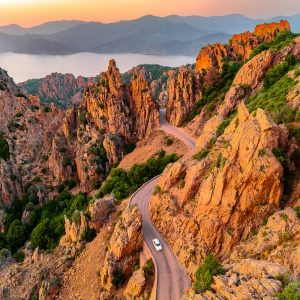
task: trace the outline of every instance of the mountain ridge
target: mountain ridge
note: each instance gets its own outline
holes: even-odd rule
[[[240,14],[229,14],[231,15],[205,17],[199,16],[180,16],[174,15],[163,17],[148,15],[135,19],[110,23],[74,21],[56,21],[45,23],[29,28],[24,28],[14,24],[0,27],[1,36],[0,43],[0,52],[10,52],[30,54],[39,54],[62,55],[82,52],[105,53],[136,53],[158,55],[195,55],[201,46],[214,42],[224,42],[228,34],[236,32],[252,31],[257,24],[269,20],[255,19],[249,18]],[[291,21],[291,27],[294,32],[300,31],[300,14],[283,18]],[[216,35],[216,39],[212,39],[212,35]],[[197,38],[202,40],[197,44]],[[274,20],[281,18],[275,16]],[[183,42],[187,44],[185,48]]]

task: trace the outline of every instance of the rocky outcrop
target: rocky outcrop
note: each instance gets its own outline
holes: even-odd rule
[[[79,181],[82,191],[89,192],[103,180],[113,166],[119,162],[125,153],[125,144],[134,143],[150,134],[155,129],[159,127],[159,109],[152,96],[150,86],[144,78],[141,70],[135,69],[131,81],[125,85],[114,60],[110,60],[107,72],[102,73],[98,82],[86,88],[82,103],[78,108],[67,110],[61,127],[53,140],[49,163],[49,167],[58,182],[72,178]],[[60,151],[63,147],[64,151]]]
[[[185,120],[186,116],[192,111],[194,107],[196,102],[200,100],[201,97],[200,80],[199,76],[192,73],[191,69],[185,67],[181,67],[177,75],[172,77],[169,82],[169,100],[167,104],[166,117],[169,123],[175,126],[181,126]]]
[[[284,281],[292,281],[299,277],[300,254],[299,247],[300,221],[295,212],[292,208],[288,208],[277,212],[261,224],[257,234],[238,244],[227,256],[224,262],[227,272],[223,275],[214,276],[214,282],[211,287],[211,291],[207,291],[197,295],[193,290],[189,290],[182,299],[196,300],[217,299],[224,297],[228,299],[274,299],[276,293],[282,290]]]
[[[230,255],[229,263],[232,263],[241,259],[245,259],[248,257],[267,260],[267,262],[277,264],[285,268],[285,272],[281,273],[287,273],[298,278],[300,275],[300,252],[299,248],[300,238],[300,221],[293,208],[287,208],[277,212],[268,218],[259,229],[256,235],[246,241],[241,243],[235,247]]]
[[[139,211],[137,207],[130,208],[126,208],[116,226],[110,239],[108,249],[103,267],[100,272],[100,278],[101,286],[109,292],[112,290],[114,286],[121,284],[125,279],[130,277],[133,266],[137,264],[139,260],[139,252],[142,248],[143,240],[141,232],[142,224],[142,219]],[[120,282],[120,276],[122,280]]]
[[[101,74],[99,82],[86,90],[81,106],[81,111],[86,111],[89,122],[94,122],[98,128],[110,133],[118,133],[124,137],[126,141],[134,140],[132,135],[133,127],[132,119],[130,117],[130,108],[126,100],[126,89],[124,89],[122,79],[119,71],[114,60],[110,60],[107,72]]]
[[[60,280],[57,276],[53,276],[53,278],[46,280],[43,281],[39,290],[39,299],[42,300],[54,300],[58,292],[61,285]]]
[[[173,76],[169,80],[169,100],[167,106],[167,120],[173,125],[178,126],[182,126],[184,121],[187,117],[196,107],[197,102],[200,106],[202,96],[209,87],[214,88],[220,80],[223,69],[223,64],[231,62],[241,63],[250,58],[252,52],[260,43],[272,41],[280,31],[289,29],[289,24],[285,20],[281,22],[261,25],[258,26],[253,33],[249,32],[234,35],[228,44],[224,44],[216,43],[202,48],[196,60],[195,70],[183,68],[180,69],[177,78]],[[244,73],[237,77],[233,85],[243,85],[244,88],[249,85],[254,92],[261,83],[262,78],[272,63],[279,63],[273,59],[273,54],[270,50],[266,58],[264,54],[258,58],[256,57],[248,63],[242,69]],[[202,116],[198,116],[194,123],[186,129],[192,134],[198,135],[207,120],[206,103],[201,104],[204,107]],[[209,107],[209,114],[212,114],[212,107]],[[221,95],[221,101],[225,97]],[[239,82],[239,78],[242,78],[241,82]],[[237,94],[241,94],[239,90]],[[241,100],[237,96],[236,99]],[[259,67],[262,63],[262,68]]]
[[[65,216],[65,234],[62,238],[60,242],[60,245],[65,246],[72,244],[76,246],[80,245],[80,243],[83,239],[85,233],[89,227],[89,223],[87,218],[83,212],[76,211],[74,214],[74,220],[70,219]]]
[[[237,108],[237,106],[249,96],[254,95],[261,88],[265,74],[273,66],[279,64],[285,61],[286,58],[290,53],[296,57],[300,57],[300,39],[296,38],[292,43],[276,53],[270,50],[262,52],[254,57],[242,66],[235,76],[233,83],[228,92],[227,92],[223,101],[215,107],[215,114],[208,119],[205,107],[200,114],[185,128],[190,132],[195,134],[200,137],[197,140],[197,146],[204,147],[212,138],[216,137],[216,132],[218,127],[227,116]]]
[[[234,34],[229,42],[231,49],[232,56],[236,59],[243,61],[249,58],[251,54],[253,49],[257,47],[259,45],[259,41],[258,37],[254,34],[248,31],[247,32],[238,34]]]
[[[0,197],[0,202],[5,204],[5,206],[10,206],[12,201],[16,197],[20,197],[24,190],[24,186],[34,178],[36,178],[43,183],[52,184],[52,178],[47,169],[47,162],[53,136],[61,124],[63,117],[63,113],[56,107],[52,105],[45,111],[37,97],[25,97],[20,91],[11,78],[9,78],[6,72],[1,69],[0,74],[1,87],[0,94],[0,121],[1,139],[7,142],[9,149],[9,155],[5,159],[1,159],[0,168],[0,184],[1,188]]]
[[[266,23],[257,25],[254,31],[254,35],[258,37],[259,38],[261,42],[269,42],[273,40],[278,34],[280,31],[289,30],[290,30],[290,26],[289,22],[285,20],[282,20],[279,22]]]
[[[281,291],[282,287],[282,283],[277,278],[278,275],[284,274],[285,269],[277,265],[255,260],[242,260],[241,262],[230,267],[228,271],[223,275],[214,276],[214,282],[210,288],[212,289],[201,294],[195,294],[194,290],[190,290],[183,296],[182,300],[201,300],[224,299],[232,300],[245,299],[273,299],[277,292]],[[250,269],[244,267],[248,264]]]
[[[90,222],[92,227],[98,232],[105,222],[107,222],[110,215],[115,209],[115,198],[111,195],[109,195],[105,197],[97,200],[89,206],[89,210],[91,218]]]
[[[70,160],[70,154],[68,153],[68,149],[65,137],[61,134],[57,133],[59,134],[56,134],[52,141],[52,146],[48,162],[49,169],[53,172],[54,177],[56,178],[58,182],[62,182],[72,176],[72,163]]]
[[[219,43],[215,43],[215,44],[202,48],[196,60],[196,65],[195,70],[200,73],[204,75],[204,76],[207,75],[207,78],[212,78],[216,75],[213,73],[220,73],[222,70],[222,66],[224,61],[230,54],[228,46]]]
[[[217,43],[202,48],[196,60],[196,71],[207,77],[206,82],[210,79],[216,78],[216,74],[221,74],[223,63],[230,60],[244,61],[249,58],[253,50],[260,44],[264,42],[270,42],[277,36],[280,31],[287,30],[291,30],[288,21],[281,20],[280,22],[268,23],[257,25],[253,33],[249,32],[242,33],[233,35],[232,39],[229,41],[228,45],[224,45]]]
[[[92,85],[96,79],[94,78],[88,78],[80,76],[76,77],[72,74],[67,74],[53,73],[41,79],[33,79],[19,84],[19,87],[27,94],[31,94],[39,97],[43,103],[48,103],[53,102],[58,105],[64,108],[71,106],[73,104],[78,104],[81,102],[84,90],[88,86]]]
[[[136,68],[133,77],[128,85],[124,85],[119,71],[114,60],[111,60],[107,72],[101,74],[99,83],[87,90],[81,107],[87,111],[89,115],[98,127],[110,133],[118,133],[125,138],[126,141],[132,141],[143,138],[159,125],[159,114],[158,107],[152,96],[150,86]]]
[[[126,300],[139,299],[141,298],[139,298],[143,291],[145,287],[146,281],[145,275],[143,269],[138,269],[140,270],[135,271],[132,276],[128,282],[123,294]]]
[[[159,109],[157,104],[154,100],[152,94],[151,88],[149,84],[145,79],[142,72],[140,72],[138,68],[135,68],[130,84],[130,92],[132,96],[133,103],[133,110],[136,116],[135,124],[136,132],[137,139],[141,139],[145,137],[150,135],[153,130],[159,127]]]
[[[0,211],[0,234],[4,233],[5,229],[5,223],[6,213],[2,208]]]
[[[222,256],[229,252],[239,241],[248,237],[252,229],[256,227],[270,214],[278,208],[282,193],[282,183],[283,169],[273,154],[272,149],[279,146],[281,132],[279,127],[270,120],[262,110],[257,110],[256,116],[250,115],[245,106],[241,104],[237,116],[232,121],[223,135],[218,138],[215,145],[208,149],[200,148],[196,149],[198,161],[188,154],[165,170],[159,182],[159,186],[163,192],[153,197],[150,204],[150,212],[153,222],[167,239],[180,262],[187,267],[190,272],[194,272],[197,263],[207,254],[211,252]]]

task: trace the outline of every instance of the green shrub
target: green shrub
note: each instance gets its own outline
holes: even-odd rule
[[[263,43],[257,46],[252,52],[250,58],[251,59],[263,51],[270,49],[279,50],[291,43],[293,40],[297,35],[298,34],[294,34],[289,30],[282,30],[284,31],[280,31],[276,38],[271,42],[269,43]]]
[[[83,234],[82,239],[86,241],[86,242],[90,242],[95,238],[97,234],[95,229],[93,228],[88,228]]]
[[[154,265],[152,259],[149,259],[143,267],[142,269],[143,269],[146,274],[151,275],[154,273]]]
[[[221,155],[223,154],[219,154],[215,163],[215,166],[218,168],[223,168],[225,164],[227,159],[226,158]]]
[[[299,300],[300,298],[300,282],[299,280],[297,281],[289,284],[284,288],[282,292],[278,293],[277,296],[279,300]]]
[[[174,142],[173,138],[167,137],[165,141],[166,145],[169,146],[173,144]]]
[[[286,96],[288,92],[297,82],[293,80],[287,75],[285,75],[274,84],[267,89],[263,88],[254,96],[249,98],[247,105],[251,113],[258,108],[264,109],[272,118],[275,122],[279,124],[284,123],[289,123],[293,121],[296,116],[296,112],[286,105]]]
[[[101,182],[98,180],[94,182],[93,185],[93,189],[99,189],[101,186]]]
[[[272,149],[272,152],[274,155],[282,165],[283,166],[287,165],[286,164],[286,156],[283,150],[284,149],[279,148],[276,148]]]
[[[7,140],[2,137],[0,139],[0,158],[4,158],[2,159],[7,160],[10,158],[9,145],[7,141]]]
[[[161,187],[158,185],[157,184],[154,188],[153,193],[153,195],[158,195],[159,193],[159,196],[162,192],[162,191]]]
[[[79,118],[82,125],[83,123],[83,125],[87,124],[87,116],[86,118],[87,112],[85,111],[81,111],[80,114]]]
[[[47,112],[51,112],[51,108],[47,106],[45,107],[44,108],[44,112],[49,113]]]
[[[264,51],[269,49],[270,48],[270,44],[268,43],[263,43],[259,45],[252,51],[252,52],[250,56],[250,60],[251,59],[255,56]]]
[[[65,156],[63,159],[63,163],[62,161],[63,167],[68,167],[66,166],[72,165],[72,161],[70,157],[69,156]]]
[[[7,258],[11,256],[11,251],[9,249],[3,248],[0,250],[0,256]]]
[[[280,281],[281,281],[283,287],[286,287],[290,282],[290,278],[288,274],[280,274],[275,278]]]
[[[23,251],[19,249],[20,250],[16,250],[18,251],[13,255],[14,259],[18,262],[22,262],[24,260],[25,256],[24,252]]]
[[[129,144],[125,144],[124,149],[125,153],[128,154],[132,152],[133,152],[136,147],[136,144],[132,143],[127,143]]]
[[[157,175],[161,174],[165,167],[170,163],[175,162],[178,158],[175,154],[167,155],[166,156],[165,151],[159,151],[158,156],[156,157],[149,158],[145,163],[133,165],[131,169],[127,171],[119,168],[112,169],[109,177],[106,181],[104,185],[100,190],[100,196],[103,197],[104,195],[112,193],[116,198],[117,200],[121,200],[125,198],[135,191],[146,182]]]
[[[213,276],[220,274],[224,274],[225,272],[224,268],[222,266],[212,253],[204,258],[203,264],[198,268],[195,275],[196,275],[196,279],[194,285],[194,289],[196,293],[200,293],[210,289],[211,285],[213,282]]]
[[[268,70],[263,80],[263,84],[264,88],[268,89],[270,87],[274,84],[280,79],[288,72],[289,68],[289,66],[287,62],[284,63],[275,65]]]
[[[117,269],[115,270],[114,270],[112,274],[112,278],[111,282],[114,286],[118,288],[119,287],[123,285],[121,284],[124,284],[126,280],[126,278],[125,274],[123,274],[121,270]]]
[[[18,118],[22,117],[24,115],[20,112],[19,112],[15,114],[15,117]]]
[[[14,252],[25,243],[27,239],[27,235],[25,225],[19,220],[14,220],[10,225],[7,234],[7,242],[10,247],[10,249]]]
[[[193,155],[193,159],[199,160],[200,161],[206,157],[209,153],[209,150],[206,148],[203,149],[199,152]]]
[[[200,113],[204,106],[206,106],[208,115],[214,110],[216,103],[224,100],[224,96],[231,86],[234,79],[237,73],[241,67],[243,63],[238,63],[234,61],[224,61],[220,78],[214,85],[204,86],[204,90],[201,99],[195,104],[195,108],[187,115],[184,121],[187,122],[191,121],[194,117]]]
[[[261,157],[265,155],[266,153],[265,149],[264,148],[260,148],[258,152],[259,156],[261,156]]]
[[[300,206],[298,206],[294,208],[295,211],[299,219],[300,217]]]
[[[217,129],[216,133],[217,137],[221,136],[232,120],[236,115],[237,114],[235,110],[234,112],[233,112],[224,120],[223,121],[217,128]]]
[[[32,180],[34,182],[42,182],[42,180],[39,176],[35,176]]]
[[[296,127],[292,128],[289,128],[289,132],[291,136],[295,138],[298,144],[300,145],[300,127],[296,128]]]

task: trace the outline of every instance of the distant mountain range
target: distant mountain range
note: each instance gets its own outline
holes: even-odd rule
[[[17,25],[0,26],[0,52],[9,52],[33,54],[68,54],[82,52],[107,53],[136,53],[160,55],[196,55],[201,47],[209,43],[218,42],[226,42],[232,33],[253,30],[256,24],[281,19],[287,19],[290,23],[294,32],[300,32],[300,15],[285,17],[277,17],[269,20],[253,19],[237,14],[207,17],[197,16],[175,16],[159,17],[148,15],[138,19],[107,24],[94,22],[72,21],[64,21],[50,22],[29,28],[24,28]]]

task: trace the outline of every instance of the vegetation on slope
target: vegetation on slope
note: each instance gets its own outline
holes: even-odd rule
[[[289,30],[285,30],[280,32],[279,33],[275,39],[271,42],[267,43],[267,42],[261,44],[254,49],[251,54],[250,59],[262,52],[269,49],[275,50],[279,50],[290,44],[293,40],[294,38],[298,36],[298,34],[295,34],[293,33]]]
[[[135,164],[130,170],[126,171],[122,169],[118,168],[112,170],[108,179],[100,190],[99,192],[99,196],[102,197],[107,194],[111,193],[115,196],[117,200],[121,200],[125,198],[131,194],[135,191],[146,182],[157,175],[163,172],[164,168],[170,163],[175,162],[178,158],[176,154],[166,155],[164,150],[160,150],[157,157],[149,158],[145,163],[139,164]]]
[[[225,270],[213,254],[210,254],[204,258],[204,260],[202,264],[197,270],[195,276],[196,274],[196,279],[194,283],[194,289],[196,293],[200,293],[210,289],[212,284],[214,281],[213,276],[215,276],[219,274],[225,274]]]
[[[194,110],[186,117],[185,122],[191,121],[195,116],[199,114],[205,105],[207,105],[207,112],[210,113],[214,110],[215,105],[219,102],[223,101],[226,93],[229,89],[237,73],[243,64],[233,61],[228,61],[223,63],[221,75],[219,79],[213,86],[209,85],[210,86],[204,86],[203,96],[202,96],[201,100],[197,102]]]
[[[82,193],[72,196],[68,191],[64,190],[58,195],[53,198],[49,203],[45,204],[41,207],[37,206],[35,196],[28,187],[28,189],[21,199],[15,199],[13,205],[7,212],[4,224],[8,230],[0,236],[0,248],[6,248],[10,250],[14,253],[30,238],[33,247],[40,247],[40,249],[52,249],[58,244],[59,240],[64,233],[64,215],[72,217],[77,210],[84,211],[90,201],[87,195]],[[25,210],[28,215],[26,222],[22,222],[22,216]]]
[[[269,88],[264,88],[256,95],[248,100],[248,107],[251,112],[259,108],[266,110],[271,116],[274,121],[279,124],[282,123],[289,123],[293,121],[297,116],[296,111],[289,107],[286,103],[285,99],[288,92],[295,84],[296,82],[286,75],[279,80],[273,85]]]
[[[294,68],[297,62],[294,57],[289,55],[284,63],[274,66],[268,70],[264,79],[264,83],[263,87],[255,96],[251,97],[248,101],[248,107],[251,112],[259,108],[263,109],[268,112],[274,121],[279,124],[284,123],[289,123],[295,121],[300,121],[300,116],[298,111],[289,107],[286,102],[286,96],[289,91],[297,82],[289,77],[286,73],[290,70]]]
[[[300,298],[300,282],[299,280],[293,283],[290,283],[286,286],[284,288],[282,291],[283,292],[278,293],[277,296],[279,300],[299,300]]]
[[[73,188],[74,182],[67,182],[56,186],[59,194],[46,204],[40,206],[38,196],[38,184],[34,186],[27,184],[25,188],[26,192],[23,195],[21,199],[15,199],[11,208],[6,209],[6,215],[4,223],[6,230],[0,237],[0,249],[9,249],[12,253],[16,253],[21,246],[29,239],[33,248],[38,247],[41,249],[53,249],[58,243],[60,239],[65,232],[64,223],[64,215],[75,220],[78,215],[78,211],[85,211],[91,199],[85,193],[80,193],[72,196],[66,189],[70,184]],[[162,172],[169,163],[174,162],[179,158],[175,154],[167,155],[162,149],[156,157],[149,158],[146,163],[134,165],[128,172],[121,169],[113,169],[109,178],[99,192],[99,196],[103,196],[107,194],[112,193],[120,201],[138,189],[141,185]],[[89,234],[85,237],[87,241],[91,240],[93,236]],[[19,252],[18,257],[22,256]],[[39,180],[32,180],[37,182]]]
[[[7,141],[1,133],[0,134],[0,159],[3,158],[1,159],[8,160],[10,157],[9,146]]]

